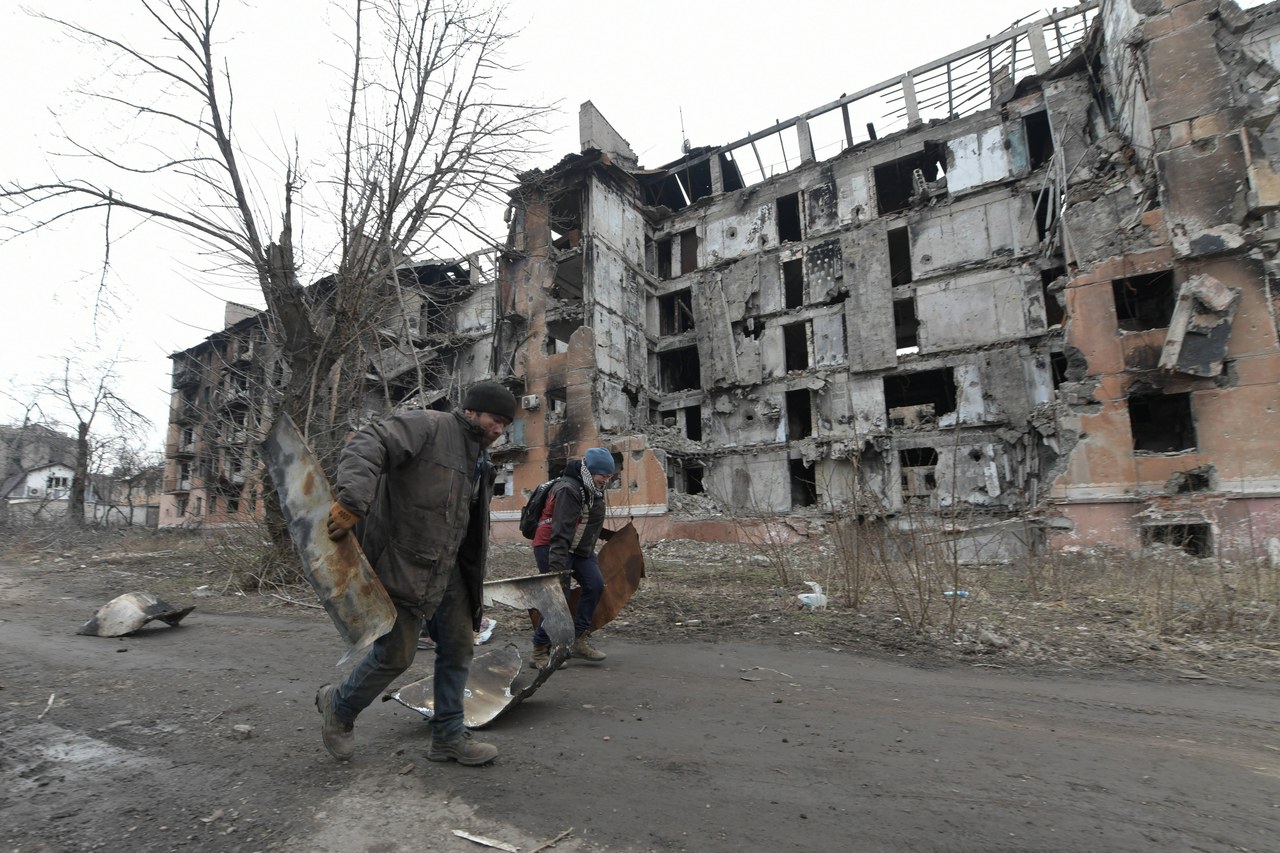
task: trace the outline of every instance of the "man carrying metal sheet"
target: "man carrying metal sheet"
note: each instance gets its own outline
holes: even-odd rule
[[[607,655],[590,645],[589,638],[596,608],[604,591],[605,583],[595,551],[597,541],[612,535],[603,529],[606,513],[605,487],[615,473],[615,462],[608,449],[597,447],[586,450],[581,460],[570,460],[562,475],[549,492],[532,543],[536,562],[540,573],[569,571],[578,584],[580,592],[574,618],[575,640],[570,649],[570,656],[591,661],[603,661]],[[549,665],[551,648],[549,639],[540,624],[534,631],[531,665],[540,670]]]
[[[489,530],[489,507],[495,475],[486,450],[512,423],[517,406],[513,394],[498,382],[485,381],[468,388],[460,410],[451,413],[417,410],[391,416],[356,433],[348,443],[339,462],[328,529],[330,539],[341,539],[356,527],[363,550],[396,607],[396,620],[390,632],[378,639],[341,685],[322,685],[316,696],[325,746],[334,757],[346,761],[355,753],[353,722],[412,663],[423,624],[435,644],[434,703],[428,759],[482,766],[497,757],[497,747],[473,740],[463,721],[463,697],[474,649],[474,631],[479,629]]]

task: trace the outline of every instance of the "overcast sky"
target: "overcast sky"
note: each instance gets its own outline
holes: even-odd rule
[[[518,34],[508,61],[520,67],[505,83],[518,98],[560,106],[545,152],[528,164],[546,168],[578,148],[578,104],[591,99],[649,167],[677,159],[684,137],[695,146],[723,144],[964,47],[1015,23],[1044,16],[1046,7],[1019,0],[866,2],[862,0],[737,0],[647,0],[643,2],[513,0],[507,17]],[[0,270],[6,299],[0,311],[0,378],[15,395],[58,368],[58,359],[80,349],[123,357],[121,392],[157,424],[155,443],[159,448],[167,415],[171,352],[195,345],[222,325],[224,300],[262,305],[255,283],[205,275],[207,264],[179,237],[150,225],[128,231],[124,217],[113,223],[114,241],[103,301],[103,221],[99,215],[0,245]],[[331,148],[330,109],[344,97],[323,60],[334,55],[329,33],[344,22],[320,0],[223,0],[229,65],[236,82],[236,131],[266,151],[287,150],[298,138],[306,159]],[[6,132],[0,135],[0,177],[33,181],[77,172],[76,162],[49,156],[68,149],[59,139],[59,126],[93,136],[101,119],[74,89],[105,74],[100,57],[7,1],[0,12],[0,79],[5,80]],[[22,5],[105,27],[142,31],[142,20],[129,16],[130,0],[45,0]],[[0,423],[21,417],[21,406],[0,395]]]

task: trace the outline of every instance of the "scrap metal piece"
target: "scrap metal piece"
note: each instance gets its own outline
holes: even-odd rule
[[[520,648],[513,643],[477,653],[474,657],[464,693],[464,725],[477,730],[490,724],[536,691],[567,658],[574,638],[574,627],[561,585],[561,572],[485,582],[483,586],[485,606],[500,604],[523,610],[536,610],[542,613],[545,627],[552,645],[549,665],[525,683],[518,685],[523,669],[523,658]],[[430,719],[433,715],[433,676],[408,684],[382,698],[396,701]]]
[[[279,496],[282,512],[302,564],[303,572],[335,626],[348,644],[348,649],[338,662],[339,667],[389,631],[395,622],[396,612],[389,596],[376,576],[353,534],[333,542],[327,534],[327,519],[334,497],[323,470],[289,416],[281,413],[260,449],[271,479]]]
[[[614,619],[638,589],[645,572],[644,558],[640,545],[638,532],[633,523],[628,522],[623,528],[613,532],[597,555],[598,563],[605,581],[605,588],[594,615],[591,630],[596,631]],[[571,613],[575,611],[579,592],[575,590],[569,606]]]
[[[183,608],[178,608],[160,600],[150,592],[131,592],[120,595],[98,609],[92,618],[76,632],[80,635],[111,637],[123,636],[134,633],[150,622],[156,620],[162,621],[174,628],[194,609],[194,605]]]

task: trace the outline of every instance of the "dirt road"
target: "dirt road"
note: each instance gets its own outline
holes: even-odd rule
[[[395,703],[376,704],[357,723],[359,754],[349,766],[333,762],[321,746],[312,700],[317,685],[335,677],[341,642],[323,613],[294,607],[267,614],[217,612],[198,606],[178,629],[161,626],[122,640],[75,636],[75,630],[109,597],[110,575],[88,583],[82,573],[0,562],[0,842],[11,851],[483,851],[487,848],[453,834],[459,829],[528,851],[572,828],[556,851],[1181,851],[1276,850],[1280,834],[1280,690],[1272,686],[1232,687],[1200,681],[1149,682],[1022,675],[986,668],[925,669],[851,649],[742,643],[648,644],[605,634],[599,641],[610,658],[601,666],[572,662],[529,700],[482,734],[502,750],[496,765],[476,769],[426,762],[423,718]],[[513,621],[500,617],[493,643],[511,639]],[[424,654],[411,672],[419,678],[429,658]]]

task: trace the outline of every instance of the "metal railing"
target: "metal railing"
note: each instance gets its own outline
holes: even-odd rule
[[[862,142],[937,119],[948,120],[976,113],[994,106],[1002,94],[1027,76],[1044,74],[1086,39],[1097,12],[1098,2],[1085,2],[1029,23],[1016,25],[997,35],[826,104],[673,166],[669,173],[677,174],[710,159],[714,169],[722,155],[735,164],[747,186],[805,163],[829,158]]]

